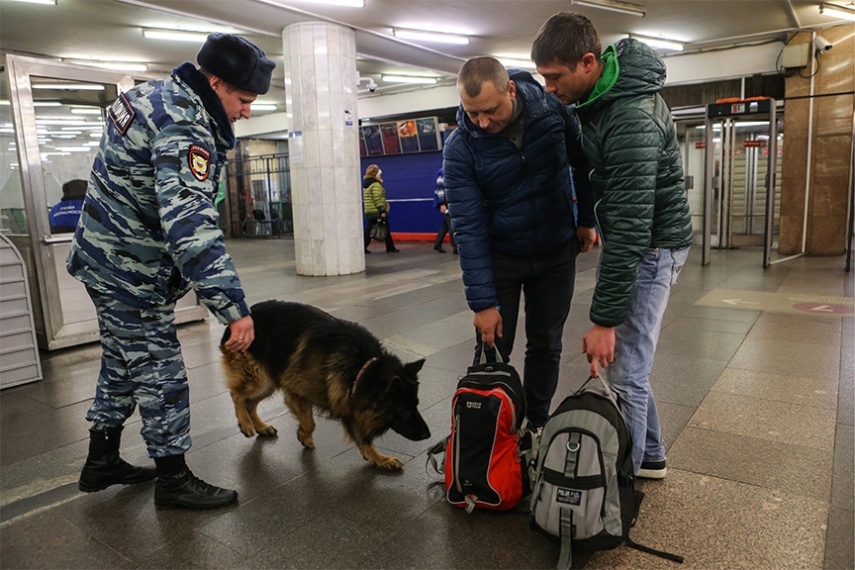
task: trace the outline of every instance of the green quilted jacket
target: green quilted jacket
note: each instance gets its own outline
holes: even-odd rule
[[[385,212],[388,208],[388,204],[386,200],[386,193],[384,188],[380,182],[374,178],[363,178],[363,200],[364,212],[367,217],[379,217],[381,213]]]
[[[659,93],[665,81],[666,73],[664,62],[650,47],[633,39],[626,39],[608,47],[602,56],[604,63],[603,73],[590,97],[575,108],[582,125],[582,144],[591,165],[591,180],[597,195],[595,211],[603,249],[599,275],[590,312],[590,321],[603,326],[617,326],[625,320],[636,280],[639,263],[650,249],[687,247],[692,244],[692,225],[685,187],[682,163],[675,130],[670,112]]]

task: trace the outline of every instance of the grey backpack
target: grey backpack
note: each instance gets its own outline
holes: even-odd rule
[[[619,408],[616,395],[602,379],[590,377],[577,392],[567,397],[549,417],[542,432],[532,479],[531,520],[532,526],[560,540],[561,548],[558,570],[566,570],[572,566],[572,550],[583,552],[611,549],[623,543],[643,551],[679,562],[683,561],[682,557],[648,548],[635,543],[627,536],[637,517],[643,493],[635,490],[631,437]]]

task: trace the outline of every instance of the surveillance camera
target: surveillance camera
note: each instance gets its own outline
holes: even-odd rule
[[[377,84],[372,80],[367,85],[369,92],[373,93],[375,92],[377,88]]]
[[[828,51],[833,48],[833,44],[824,38],[820,36],[816,36],[813,41],[817,51]]]

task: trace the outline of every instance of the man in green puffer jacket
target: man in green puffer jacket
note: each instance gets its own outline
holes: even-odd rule
[[[597,31],[589,19],[580,14],[566,12],[553,15],[540,29],[532,47],[532,58],[546,83],[546,92],[555,94],[564,104],[576,104],[576,112],[582,124],[582,146],[591,166],[591,180],[597,195],[595,213],[603,247],[590,317],[594,327],[583,336],[583,351],[587,353],[593,375],[599,374],[598,366],[608,367],[606,378],[621,398],[621,407],[632,436],[634,466],[639,477],[662,478],[666,475],[665,450],[649,377],[669,292],[686,260],[692,240],[692,229],[678,144],[671,114],[659,93],[665,81],[665,63],[648,45],[626,38],[602,51]]]

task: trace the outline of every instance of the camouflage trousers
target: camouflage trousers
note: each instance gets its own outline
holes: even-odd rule
[[[174,322],[174,304],[143,309],[131,306],[104,295],[88,289],[97,313],[103,351],[95,398],[86,416],[96,430],[119,427],[131,416],[138,404],[142,421],[141,434],[146,442],[150,458],[184,454],[191,447],[188,381]]]

